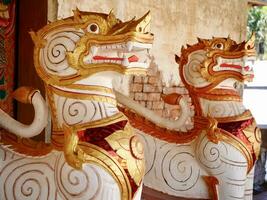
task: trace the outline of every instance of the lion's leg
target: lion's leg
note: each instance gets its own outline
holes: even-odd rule
[[[254,166],[247,176],[245,187],[245,198],[243,199],[248,200],[252,200],[253,198],[253,188],[254,172]]]
[[[200,164],[202,164],[203,168],[206,170],[208,177],[213,177],[213,184],[207,184],[210,192],[210,198],[213,200],[244,200],[246,180],[247,180],[247,170],[248,164],[247,160],[240,150],[239,150],[233,145],[224,142],[220,142],[217,144],[210,141],[204,134],[204,137],[200,138],[200,141],[197,145],[197,153]]]
[[[218,200],[243,200],[245,199],[246,177],[247,177],[246,173],[246,167],[239,167],[237,166],[233,167],[233,165],[230,165],[225,168],[227,168],[226,172],[223,176],[219,177],[218,176],[219,183],[217,189],[218,187]]]

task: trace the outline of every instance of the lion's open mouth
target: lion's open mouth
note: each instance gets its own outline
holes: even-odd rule
[[[144,69],[148,68],[150,63],[149,54],[149,49],[151,49],[152,45],[153,44],[150,44],[142,43],[138,42],[129,41],[125,43],[119,43],[100,45],[95,45],[91,46],[89,53],[85,56],[83,60],[85,64],[92,64],[105,63],[118,64],[123,66],[127,68],[144,68]]]
[[[218,63],[217,65],[213,67],[213,69],[215,72],[230,71],[237,72],[245,79],[252,79],[254,76],[254,72],[252,67],[249,66],[251,65],[246,64],[245,59],[245,58],[232,59],[218,58],[217,63]]]

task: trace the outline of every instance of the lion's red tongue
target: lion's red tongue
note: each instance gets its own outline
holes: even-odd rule
[[[108,60],[123,61],[123,58],[115,57],[98,56],[94,56],[93,59],[96,60]],[[135,55],[133,55],[129,57],[128,60],[130,62],[138,62],[139,58]]]
[[[241,71],[242,67],[239,65],[224,63],[223,63],[219,66],[222,68],[229,68],[240,69]]]

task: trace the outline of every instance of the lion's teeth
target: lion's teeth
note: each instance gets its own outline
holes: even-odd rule
[[[96,55],[98,51],[98,47],[94,46],[92,46],[90,50],[92,55],[95,56]]]

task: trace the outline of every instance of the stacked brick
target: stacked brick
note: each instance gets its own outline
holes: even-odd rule
[[[150,67],[148,71],[147,76],[134,76],[130,84],[130,97],[137,101],[142,105],[153,111],[164,118],[175,119],[179,117],[180,110],[179,105],[171,105],[164,103],[160,96],[163,94],[167,94],[176,93],[188,96],[188,93],[184,86],[181,84],[178,86],[166,87],[161,80],[161,74],[158,70],[157,66],[155,64]]]

